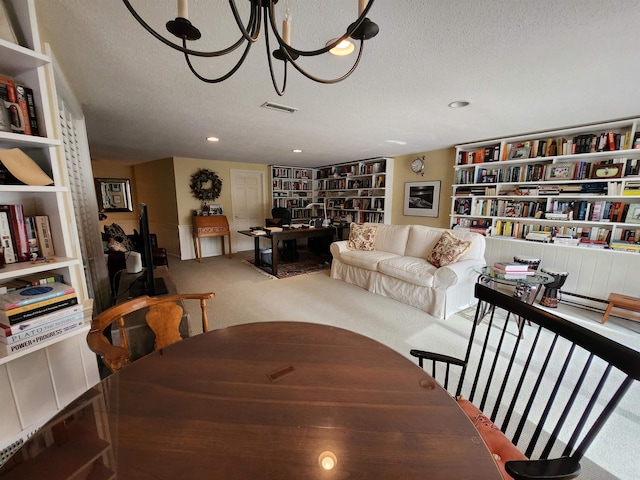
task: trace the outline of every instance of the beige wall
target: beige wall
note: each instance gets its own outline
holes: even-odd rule
[[[106,212],[107,219],[100,222],[100,227],[102,232],[104,225],[116,223],[122,227],[128,233],[133,233],[133,229],[139,229],[138,212],[137,189],[135,183],[133,167],[131,166],[108,161],[97,161],[92,162],[93,178],[125,178],[131,180],[132,199],[134,208],[134,212]]]
[[[191,226],[193,210],[201,208],[202,202],[193,197],[189,188],[190,178],[200,167],[215,172],[222,181],[221,197],[210,203],[222,205],[224,214],[230,219],[233,215],[231,207],[230,173],[231,169],[240,170],[253,170],[263,172],[265,179],[265,196],[264,201],[267,209],[270,205],[268,198],[270,192],[269,183],[269,166],[259,164],[231,162],[179,157],[174,157],[174,172],[176,183],[176,200],[179,224]]]
[[[159,246],[165,248],[169,254],[179,255],[178,216],[176,202],[176,181],[174,174],[172,157],[139,164],[133,166],[137,197],[137,202],[142,202],[147,205],[148,211],[150,231],[156,234]],[[138,211],[138,203],[136,203],[136,211]]]
[[[441,150],[398,157],[394,159],[393,193],[391,223],[404,225],[409,224],[416,224],[444,228],[449,228],[450,220],[449,216],[451,205],[452,188],[455,158],[455,148],[450,148]],[[438,217],[405,216],[403,212],[404,194],[404,186],[405,182],[428,181],[433,181],[440,180],[440,201]],[[425,159],[424,176],[417,175],[411,169],[411,163],[417,156],[421,158],[424,154]]]

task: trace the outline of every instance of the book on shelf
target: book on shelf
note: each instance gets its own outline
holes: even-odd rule
[[[6,294],[6,293],[31,286],[41,285],[49,283],[60,282],[64,282],[63,275],[50,272],[41,272],[43,273],[38,273],[14,278],[0,285],[0,295]]]
[[[18,85],[17,88],[22,87],[24,90],[24,94],[26,99],[28,112],[28,119],[31,130],[31,135],[39,136],[40,135],[38,122],[36,110],[36,106],[34,94],[31,88],[20,85]]]
[[[28,261],[30,252],[23,208],[21,204],[0,204],[0,212],[5,212],[8,218],[14,251],[18,262]]]
[[[13,278],[15,279],[8,280],[1,284],[0,285],[0,295],[17,290],[23,288],[30,285],[25,282],[19,279]]]
[[[9,264],[17,262],[17,256],[14,249],[13,244],[13,239],[11,234],[10,221],[7,213],[0,211],[0,240],[4,255],[4,263]]]
[[[628,251],[633,252],[640,253],[640,244],[626,241],[611,241],[610,248],[615,250],[622,251]]]
[[[0,310],[0,323],[5,324],[13,325],[17,323],[32,319],[71,306],[78,304],[77,294],[72,294],[64,295],[60,297],[56,297],[23,307],[17,309],[13,309],[8,311]]]
[[[35,217],[31,216],[25,216],[25,224],[27,232],[27,237],[29,246],[30,254],[30,258],[35,258],[42,257],[38,241]]]
[[[0,320],[0,335],[5,337],[13,335],[25,330],[29,330],[39,326],[82,311],[84,307],[80,304],[76,303],[76,304],[59,310],[26,320],[16,323],[12,325],[8,322]]]
[[[496,270],[506,272],[526,272],[529,270],[528,265],[512,262],[497,262],[492,266]]]
[[[34,304],[53,298],[75,293],[74,287],[61,282],[55,282],[55,283],[33,286],[13,291],[0,296],[0,308],[7,311]]]
[[[27,135],[32,135],[30,120],[29,122],[29,116],[27,100],[25,91],[24,86],[19,84],[15,84],[16,97],[16,101],[21,111],[24,122],[23,129],[23,133]]]
[[[54,248],[51,236],[49,217],[45,215],[39,215],[35,217],[36,230],[39,248],[42,257],[54,256],[55,254]]]
[[[78,320],[56,328],[40,335],[32,337],[17,343],[7,344],[0,342],[0,355],[8,355],[36,347],[47,341],[78,329],[84,325],[83,320]]]
[[[536,272],[532,270],[526,270],[528,271],[520,272],[500,272],[503,276],[503,278],[507,280],[524,279],[535,274]]]
[[[40,272],[35,274],[24,275],[17,277],[16,280],[24,282],[28,286],[33,286],[50,284],[55,283],[64,283],[64,279],[62,274],[51,272]]]
[[[0,335],[0,343],[7,344],[12,344],[22,342],[28,339],[42,335],[57,328],[65,326],[73,322],[83,321],[84,317],[84,314],[80,308],[80,311],[63,316],[57,319],[51,320],[35,327],[18,331],[16,333],[9,335]]]
[[[3,109],[5,107],[9,114],[9,125],[5,129],[15,133],[24,133],[25,124],[23,112],[18,103],[14,80],[10,77],[0,74],[0,100],[3,100]]]

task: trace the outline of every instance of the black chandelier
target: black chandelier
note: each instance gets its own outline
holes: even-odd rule
[[[229,78],[240,68],[247,56],[251,46],[257,41],[260,35],[262,20],[264,16],[265,41],[270,74],[273,86],[278,95],[284,95],[287,82],[287,67],[289,63],[304,76],[318,83],[329,84],[337,83],[349,77],[356,69],[362,56],[364,41],[374,37],[379,31],[379,26],[366,17],[375,0],[358,0],[359,15],[355,22],[351,23],[344,34],[323,47],[316,50],[305,51],[294,48],[290,43],[290,18],[287,13],[283,22],[282,35],[278,32],[275,19],[275,6],[279,0],[249,0],[251,4],[251,11],[249,19],[245,28],[239,14],[234,0],[229,0],[230,7],[241,35],[237,41],[228,47],[217,51],[198,51],[187,48],[187,41],[200,40],[201,34],[188,18],[188,7],[187,0],[177,0],[178,8],[178,17],[165,23],[167,30],[183,41],[181,45],[174,43],[157,32],[140,17],[128,0],[122,1],[133,16],[149,33],[168,46],[183,53],[187,64],[192,73],[203,82],[212,83],[219,83]],[[358,55],[352,67],[342,76],[331,79],[318,78],[302,69],[295,61],[301,56],[308,57],[324,54],[335,48],[348,38],[360,41]],[[199,74],[191,63],[190,56],[205,57],[219,57],[230,53],[245,44],[244,53],[228,73],[216,78],[207,78]],[[284,64],[282,88],[279,88],[273,70],[273,64],[270,52],[270,28],[279,46],[271,55]]]

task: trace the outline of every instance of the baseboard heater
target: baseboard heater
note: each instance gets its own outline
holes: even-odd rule
[[[604,312],[609,301],[600,298],[588,296],[572,292],[560,290],[560,302],[599,312]],[[566,299],[565,296],[575,297],[575,299]],[[585,302],[579,300],[586,300],[590,303]],[[597,304],[602,304],[605,306],[600,306]]]

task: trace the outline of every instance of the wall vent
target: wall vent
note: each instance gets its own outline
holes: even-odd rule
[[[276,111],[280,111],[280,112],[292,114],[299,110],[296,108],[271,102],[266,102],[261,105],[261,107],[274,110]]]

